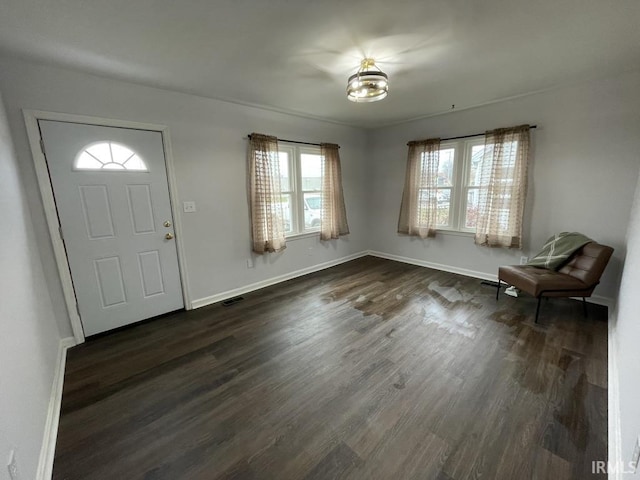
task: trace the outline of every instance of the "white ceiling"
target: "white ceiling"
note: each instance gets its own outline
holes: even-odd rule
[[[449,111],[453,103],[460,109],[562,85],[640,68],[640,0],[261,0],[0,0],[0,49],[7,54],[57,64],[107,76],[170,89],[368,127]],[[390,96],[374,104],[354,104],[345,98],[346,81],[364,56],[372,56],[390,77]]]

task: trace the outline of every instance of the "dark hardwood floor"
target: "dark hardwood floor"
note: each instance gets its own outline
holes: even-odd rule
[[[592,461],[607,459],[607,308],[589,304],[589,319],[583,319],[581,302],[562,298],[543,302],[539,326],[534,324],[535,300],[528,297],[495,299],[495,290],[475,279],[366,256],[355,261],[245,295],[245,300],[228,307],[218,304],[188,312],[177,313],[87,342],[69,351],[54,471],[54,479],[210,479],[410,479],[441,480],[496,479],[591,479]]]

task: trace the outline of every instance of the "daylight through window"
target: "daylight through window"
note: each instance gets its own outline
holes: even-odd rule
[[[479,201],[479,188],[481,183],[479,166],[483,158],[485,148],[484,139],[481,135],[474,139],[442,142],[440,147],[436,194],[437,202],[437,221],[436,225],[438,230],[453,231],[474,232],[477,221]],[[424,193],[427,189],[421,189],[419,199],[418,212],[422,211],[421,204],[426,204]]]
[[[319,147],[284,145],[280,141],[279,146],[279,153],[281,184],[281,199],[286,235],[291,236],[320,230],[321,214],[322,160]]]
[[[108,141],[96,143],[84,148],[77,157],[74,166],[74,170],[111,170],[134,171],[148,171],[144,161],[133,151],[127,147],[118,143]]]

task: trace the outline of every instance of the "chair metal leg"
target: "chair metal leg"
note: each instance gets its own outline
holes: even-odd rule
[[[538,321],[539,313],[541,301],[542,297],[540,296],[539,295],[538,299],[535,318],[535,322],[537,325]]]
[[[502,280],[498,279],[498,283],[496,297],[496,301],[500,300],[499,299],[499,295],[501,286],[501,281]]]
[[[584,297],[582,297],[583,303],[584,318],[588,318],[587,306],[586,302],[586,298]]]

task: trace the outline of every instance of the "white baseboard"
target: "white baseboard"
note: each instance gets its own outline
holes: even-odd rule
[[[448,265],[430,262],[424,260],[407,257],[376,251],[368,251],[369,255],[400,262],[429,268],[479,279],[497,282],[497,275],[487,273]],[[612,298],[597,295],[593,295],[585,300],[590,303],[607,306],[611,310],[613,306],[614,302]],[[581,300],[581,298],[573,297],[577,300]]]
[[[608,334],[608,461],[608,465],[612,465],[619,466],[623,465],[621,449],[621,430],[620,413],[619,390],[619,375],[617,361],[617,345],[615,334],[616,313],[614,308],[613,312],[610,311]],[[621,480],[622,476],[617,467],[607,475],[610,480]]]
[[[281,275],[223,292],[204,298],[194,300],[190,303],[194,309],[215,303],[279,283],[311,273],[325,269],[368,255],[368,251],[363,251],[358,253],[343,257],[333,260]]]
[[[191,305],[194,309],[215,303],[285,281],[311,273],[335,266],[367,255],[438,270],[484,280],[497,282],[497,275],[438,263],[376,251],[368,250],[309,267],[251,284],[192,301]],[[612,299],[602,296],[594,295],[586,299],[588,302],[609,307],[610,312],[614,303]]]
[[[497,282],[497,275],[489,274],[482,272],[448,265],[430,262],[424,260],[407,257],[376,251],[369,251],[368,254],[377,257],[414,265],[421,266],[433,269],[462,275],[475,278]]]
[[[60,340],[58,355],[49,404],[42,445],[39,460],[36,478],[38,480],[51,480],[60,413],[66,360],[66,353],[69,348],[76,345],[76,340],[72,337],[68,337]]]

